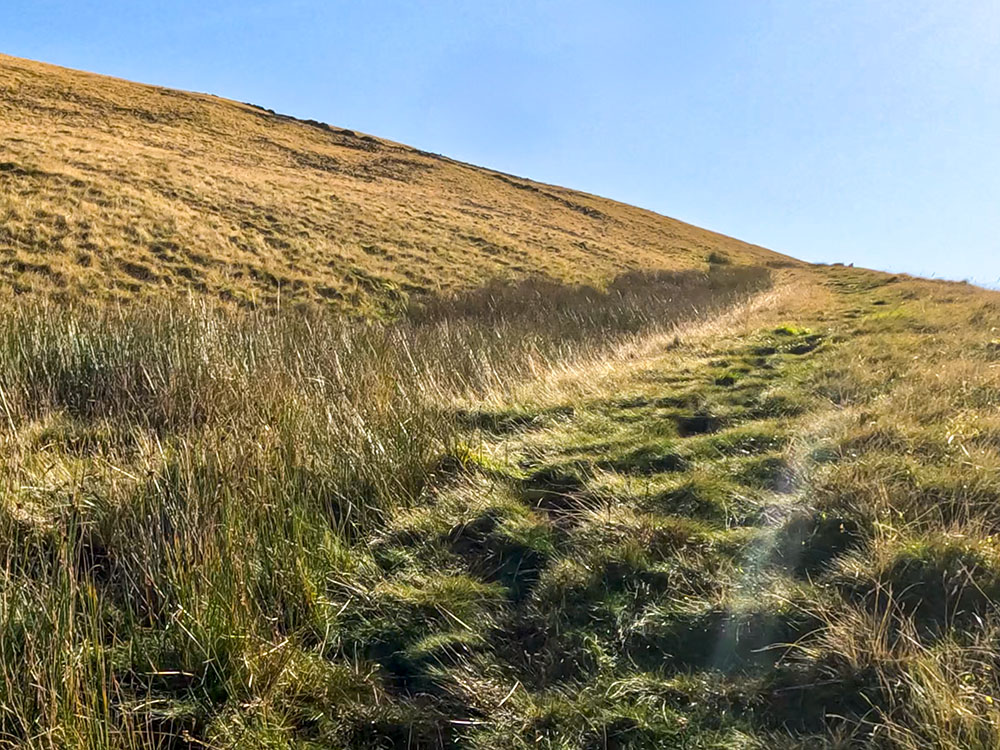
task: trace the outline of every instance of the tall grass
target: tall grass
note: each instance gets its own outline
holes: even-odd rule
[[[538,284],[494,288],[466,298],[426,303],[394,323],[353,322],[316,315],[277,315],[193,307],[90,311],[40,305],[9,309],[0,318],[0,488],[0,746],[101,748],[235,746],[253,742],[282,746],[280,727],[309,720],[303,713],[379,706],[377,683],[351,658],[329,659],[341,646],[338,627],[351,614],[330,592],[350,589],[372,566],[366,542],[393,509],[416,502],[460,432],[453,403],[509,387],[565,360],[593,356],[633,336],[663,329],[765,286],[767,274],[729,265],[706,274],[632,274],[603,291]]]

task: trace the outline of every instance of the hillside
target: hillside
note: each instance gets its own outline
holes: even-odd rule
[[[483,170],[387,142],[225,101],[0,58],[0,249],[10,300],[0,310],[0,748],[124,750],[410,748],[421,750],[826,749],[993,750],[1000,742],[1000,294],[968,285],[800,262],[625,205]],[[401,315],[345,316],[345,309],[378,314],[409,297],[427,297]],[[193,291],[195,304],[166,300]]]
[[[627,269],[698,268],[713,250],[750,264],[787,259],[745,243],[620,203],[483,169],[352,131],[278,115],[255,106],[112,79],[0,55],[0,259],[3,284],[13,290],[71,299],[119,298],[198,291],[215,298],[271,305],[277,298],[364,307],[428,291],[442,293],[479,286],[485,279],[543,276],[554,280],[602,284]]]

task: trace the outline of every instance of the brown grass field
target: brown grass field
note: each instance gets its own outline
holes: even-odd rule
[[[9,298],[0,306],[0,748],[122,750],[317,750],[328,748],[451,750],[796,749],[989,750],[1000,746],[1000,294],[968,285],[800,262],[625,205],[472,167],[401,146],[205,96],[173,92],[0,57],[0,251]]]
[[[347,130],[283,117],[250,105],[127,82],[0,56],[0,278],[10,289],[68,299],[130,300],[151,295],[198,293],[239,303],[273,305],[280,298],[356,308],[380,307],[423,292],[446,293],[478,286],[485,280],[542,277],[565,282],[602,284],[626,269],[695,268],[714,250],[741,262],[761,263],[783,259],[763,249],[620,203],[487,170]]]

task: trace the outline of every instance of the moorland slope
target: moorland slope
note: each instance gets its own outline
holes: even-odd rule
[[[712,251],[729,255],[734,261],[762,263],[787,259],[746,243],[613,201],[484,169],[353,131],[279,115],[256,106],[93,75],[0,55],[0,282],[17,292],[38,292],[59,298],[132,300],[139,296],[195,292],[244,303],[272,304],[280,298],[355,307],[376,307],[425,292],[447,293],[480,285],[485,279],[541,276],[564,282],[602,284],[627,269],[698,268]]]
[[[837,266],[810,266],[622,204],[489,172],[372,138],[242,105],[0,58],[0,244],[5,286],[24,296],[0,310],[0,748],[282,748],[465,748],[484,750],[662,748],[1000,748],[1000,296],[980,288]],[[447,293],[380,322],[324,312],[323,307],[376,312],[428,291]],[[192,289],[199,304],[165,302]]]

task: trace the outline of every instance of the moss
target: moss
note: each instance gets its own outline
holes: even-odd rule
[[[813,332],[807,328],[790,324],[785,324],[772,329],[772,333],[777,336],[786,337],[802,337],[810,335]]]

